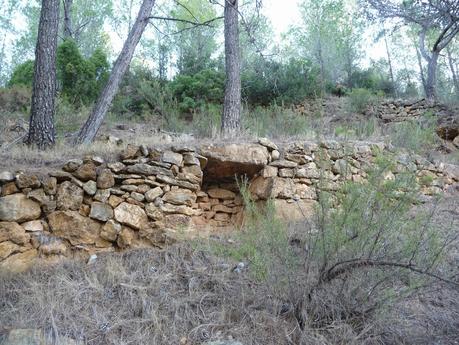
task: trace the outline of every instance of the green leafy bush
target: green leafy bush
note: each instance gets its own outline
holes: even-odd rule
[[[350,92],[348,101],[350,110],[354,112],[360,113],[364,113],[370,105],[374,104],[376,100],[376,96],[368,89],[359,88],[353,90]]]
[[[224,75],[222,72],[212,69],[206,69],[192,75],[178,75],[170,82],[168,86],[178,103],[180,111],[187,113],[191,113],[208,103],[215,104],[219,104],[223,103],[224,87]]]
[[[8,84],[9,87],[17,86],[21,86],[32,87],[33,78],[34,70],[34,61],[29,60],[15,67],[10,80]]]
[[[60,82],[62,96],[66,97],[71,103],[77,104],[88,104],[96,100],[108,78],[109,70],[109,66],[106,55],[102,50],[98,49],[87,59],[82,56],[76,44],[73,40],[66,40],[58,47],[57,56],[57,62],[58,78]]]

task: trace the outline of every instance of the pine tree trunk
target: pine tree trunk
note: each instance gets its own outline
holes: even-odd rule
[[[435,100],[437,95],[436,95],[437,73],[437,67],[439,55],[439,52],[432,52],[432,56],[431,54],[429,61],[428,59],[427,77],[426,84],[426,98],[430,100]]]
[[[385,44],[389,67],[389,71],[392,87],[392,91],[395,97],[397,97],[397,93],[395,81],[392,64],[392,60],[391,57],[388,43],[386,35],[384,33],[384,38]]]
[[[450,69],[452,76],[454,86],[456,94],[459,95],[459,78],[457,72],[455,68],[454,63],[450,49],[447,46],[447,53],[448,61]]]
[[[71,16],[71,9],[73,5],[73,0],[64,0],[64,39],[71,38],[73,37],[72,21]]]
[[[224,19],[225,53],[225,67],[226,75],[225,88],[224,103],[222,121],[222,135],[229,136],[236,134],[240,131],[241,123],[241,88],[239,39],[238,16],[238,0],[225,0]]]
[[[31,114],[27,141],[28,145],[35,145],[40,149],[45,149],[54,145],[55,141],[54,115],[55,111],[56,85],[56,55],[58,34],[59,18],[59,4],[60,0],[42,0],[42,5],[38,31],[38,35],[35,53],[35,60],[33,86],[32,95]]]
[[[114,65],[111,74],[88,119],[80,130],[76,142],[82,144],[87,144],[93,141],[116,94],[123,77],[130,65],[136,47],[150,19],[152,9],[156,0],[143,0],[142,4],[135,22]]]
[[[420,70],[420,75],[423,88],[425,94],[427,94],[427,83],[425,77],[423,68],[421,55],[418,48],[416,47],[415,46],[418,61],[418,65]]]

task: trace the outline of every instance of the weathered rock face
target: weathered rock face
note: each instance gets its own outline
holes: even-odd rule
[[[234,177],[234,175],[242,175],[247,174],[250,178],[260,171],[264,166],[268,164],[269,156],[268,149],[264,146],[257,144],[230,144],[232,145],[218,146],[207,146],[200,149],[200,154],[207,157],[208,161],[204,173],[208,179],[216,179],[228,177]]]
[[[56,211],[48,215],[48,220],[51,231],[54,235],[68,240],[73,245],[90,244],[94,244],[99,236],[101,227],[101,224],[96,221],[81,215],[76,211]]]
[[[345,144],[334,141],[289,143],[281,147],[266,139],[260,139],[258,144],[236,144],[217,146],[206,146],[200,149],[184,146],[162,150],[131,145],[121,154],[121,161],[106,164],[102,158],[92,157],[67,162],[62,171],[55,171],[39,179],[26,173],[0,172],[0,266],[22,271],[36,260],[55,261],[64,256],[70,257],[82,252],[112,251],[148,245],[161,245],[185,234],[202,231],[240,227],[244,219],[244,203],[234,176],[247,175],[248,191],[261,207],[272,198],[278,216],[289,221],[299,221],[312,216],[320,191],[337,192],[346,181],[365,182],[367,171],[380,151],[387,150],[382,143],[359,143]],[[383,172],[386,180],[397,180],[404,171],[416,172],[420,192],[426,195],[434,195],[459,185],[459,166],[432,162],[418,156],[390,152],[395,162],[393,169]]]
[[[38,203],[27,198],[24,194],[19,193],[6,196],[0,198],[0,221],[23,222],[40,218],[41,212],[40,206]]]
[[[78,210],[83,201],[83,189],[68,181],[66,181],[59,185],[57,192],[57,208],[61,210]]]
[[[116,220],[122,224],[127,225],[137,230],[142,229],[148,227],[148,218],[144,210],[139,206],[135,205],[125,202],[124,202],[114,209],[114,216]]]

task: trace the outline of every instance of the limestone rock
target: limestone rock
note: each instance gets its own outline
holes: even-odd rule
[[[97,191],[97,185],[95,181],[94,181],[91,180],[84,183],[82,189],[83,187],[84,192],[85,192],[89,195],[95,195]]]
[[[167,184],[184,188],[189,189],[195,191],[199,189],[200,187],[199,185],[188,182],[189,181],[184,181],[178,180],[169,176],[159,175],[155,178],[159,181]]]
[[[72,159],[68,161],[67,161],[61,169],[67,172],[73,172],[77,170],[83,163],[83,160],[79,159]]]
[[[94,180],[95,181],[97,177],[96,166],[92,161],[88,161],[90,162],[86,162],[80,166],[77,170],[73,172],[73,175],[82,181]]]
[[[44,231],[44,226],[42,221],[40,220],[32,220],[34,221],[29,221],[22,224],[21,225],[24,229],[25,231],[32,232],[40,232]]]
[[[259,138],[258,143],[263,146],[267,147],[270,151],[277,150],[278,150],[278,146],[274,143],[268,139],[266,138]]]
[[[8,182],[2,186],[1,189],[1,196],[5,196],[20,192],[19,191],[19,190],[14,182]]]
[[[115,180],[113,175],[110,169],[103,169],[97,178],[97,188],[103,189],[107,189],[113,187],[115,184]]]
[[[24,245],[30,241],[30,235],[26,233],[24,228],[16,222],[0,222],[0,242],[6,241],[8,240],[20,245]]]
[[[166,214],[182,214],[188,216],[192,216],[199,215],[201,212],[197,210],[192,209],[192,208],[185,205],[174,205],[166,203],[161,203],[159,207],[160,211]]]
[[[176,153],[172,151],[164,151],[161,158],[161,161],[167,163],[173,164],[179,166],[181,166],[183,162],[183,157],[180,153]]]
[[[251,177],[261,170],[268,162],[270,156],[267,147],[257,144],[229,144],[231,145],[217,146],[210,145],[202,147],[200,153],[208,159],[206,170],[206,173],[209,178],[213,178],[234,177],[234,175],[241,175],[245,174]]]
[[[31,175],[24,173],[16,175],[16,183],[17,187],[21,189],[28,188],[38,188],[42,185],[40,181],[36,175]]]
[[[298,166],[298,163],[291,161],[282,159],[280,160],[276,160],[270,163],[270,165],[275,167],[282,168],[294,168]]]
[[[55,195],[57,192],[57,179],[54,177],[49,176],[49,177],[44,178],[43,183],[43,188],[46,194],[51,195]]]
[[[111,163],[107,164],[107,166],[112,172],[117,173],[118,173],[124,170],[125,169],[125,165],[123,163],[119,162],[113,162],[115,163]]]
[[[99,201],[105,203],[107,202],[110,196],[111,192],[111,190],[109,189],[98,189],[96,193],[93,198],[94,200]]]
[[[72,245],[90,244],[94,244],[99,235],[101,227],[100,223],[87,217],[82,216],[76,211],[56,211],[48,215],[48,221],[53,234],[62,238],[68,239]]]
[[[91,218],[105,222],[112,218],[113,218],[113,210],[111,206],[107,204],[99,202],[96,201],[91,204],[91,208],[89,216]]]
[[[140,149],[139,147],[134,145],[128,144],[126,148],[120,153],[120,159],[123,160],[133,159],[138,157],[139,155],[140,157]]]
[[[125,248],[129,247],[132,243],[135,236],[134,232],[130,229],[126,227],[122,227],[122,229],[118,236],[117,243],[117,245],[121,248]]]
[[[276,160],[280,159],[280,152],[277,150],[273,150],[271,153],[271,157],[272,161],[276,161]]]
[[[78,210],[83,201],[83,189],[68,181],[66,181],[59,185],[57,192],[57,208],[60,210]]]
[[[14,174],[8,171],[3,171],[1,172],[0,173],[0,183],[13,182],[15,178]]]
[[[208,195],[212,198],[224,200],[234,199],[236,196],[237,195],[233,192],[225,189],[217,188],[213,188],[215,189],[210,189],[207,191]]]
[[[135,164],[127,167],[126,168],[125,170],[129,173],[133,174],[148,175],[156,175],[161,174],[167,176],[172,176],[172,172],[167,169],[162,167],[149,165],[150,164],[140,163],[139,164]]]
[[[17,273],[23,272],[30,268],[34,262],[38,254],[36,249],[31,249],[23,252],[11,255],[0,263],[0,268],[6,270]]]
[[[4,242],[0,242],[0,260],[6,259],[8,257],[12,254],[19,251],[20,248],[21,247],[16,244],[10,241],[6,241]]]
[[[278,174],[278,168],[271,166],[267,166],[262,170],[261,175],[261,176],[265,178],[272,177],[276,177]]]
[[[46,194],[44,190],[40,188],[41,189],[37,189],[33,190],[27,194],[27,196],[28,198],[37,202],[41,205],[46,205],[49,203],[50,199],[50,197]]]
[[[112,208],[116,208],[122,201],[123,203],[123,199],[115,195],[110,195],[109,200],[108,198],[108,203]]]
[[[148,217],[156,221],[162,220],[164,218],[163,214],[157,206],[153,203],[149,203],[145,205],[145,211]]]
[[[118,223],[112,219],[108,220],[102,228],[100,235],[100,237],[108,241],[112,242],[116,241],[118,234],[121,232],[122,226]]]
[[[122,202],[119,206],[115,208],[114,213],[115,219],[119,222],[126,225],[138,230],[144,228],[148,225],[148,218],[144,210],[140,206],[134,205],[126,202]]]
[[[6,196],[0,198],[0,221],[23,222],[40,218],[41,212],[40,205],[36,202],[27,198],[24,194],[20,193]]]
[[[187,189],[175,189],[177,190],[172,190],[166,193],[162,198],[164,201],[175,205],[186,205],[191,206],[192,203],[196,202],[196,194],[191,191]]]
[[[312,200],[301,200],[294,202],[288,202],[288,200],[275,199],[273,201],[276,212],[277,217],[281,219],[293,222],[302,221],[311,217],[314,215],[317,202]]]
[[[162,196],[164,193],[161,187],[156,187],[152,189],[145,193],[145,197],[148,202],[152,202],[158,197]]]

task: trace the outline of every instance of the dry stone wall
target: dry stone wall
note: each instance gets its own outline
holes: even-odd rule
[[[330,141],[318,143],[306,142],[286,144],[281,147],[263,138],[257,143],[202,146],[198,148],[184,146],[159,149],[129,145],[121,152],[117,161],[108,163],[98,157],[90,156],[69,161],[60,170],[43,176],[22,172],[0,172],[0,267],[20,271],[39,260],[54,261],[64,257],[85,256],[98,252],[121,250],[128,248],[165,245],[184,232],[197,233],[237,227],[243,223],[244,213],[243,201],[235,178],[245,176],[249,182],[249,189],[254,199],[261,203],[273,198],[279,215],[289,221],[301,219],[313,213],[319,190],[336,191],[345,180],[360,181],[365,180],[367,168],[371,166],[377,154],[388,149],[383,143],[341,143]],[[430,162],[420,157],[399,154],[396,158],[399,168],[385,173],[387,179],[397,178],[398,172],[407,169],[416,172],[423,195],[434,195],[458,184],[459,170],[457,166]]]

